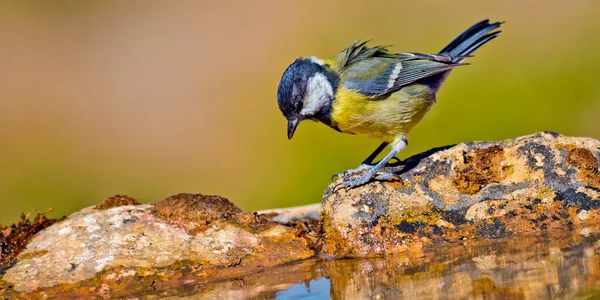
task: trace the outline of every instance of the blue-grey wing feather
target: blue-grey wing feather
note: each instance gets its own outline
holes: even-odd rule
[[[373,57],[355,62],[354,64],[347,66],[343,73],[344,84],[347,88],[356,90],[361,93],[372,98],[378,98],[394,92],[405,86],[420,80],[449,70],[462,64],[452,62],[456,57],[448,55],[436,55],[420,53],[401,53],[383,57]]]

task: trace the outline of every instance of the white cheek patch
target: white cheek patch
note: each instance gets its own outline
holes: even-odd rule
[[[325,62],[321,60],[314,56],[310,57],[307,59],[313,63],[317,64],[321,66],[324,66],[325,64]]]
[[[311,116],[322,109],[324,106],[328,105],[333,97],[333,90],[332,86],[326,76],[321,73],[315,73],[312,77],[308,79],[305,99],[303,108],[300,112],[301,115],[306,116]]]

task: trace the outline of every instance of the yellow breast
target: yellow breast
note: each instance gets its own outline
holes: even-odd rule
[[[419,122],[435,101],[435,94],[428,86],[414,84],[402,88],[386,97],[379,99],[371,99],[353,90],[348,89],[340,85],[333,101],[331,118],[333,123],[343,132],[357,134],[379,139],[389,143],[394,142],[400,135],[405,135]]]

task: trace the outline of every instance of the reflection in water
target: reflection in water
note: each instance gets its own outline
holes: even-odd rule
[[[465,243],[410,255],[381,258],[320,261],[310,261],[286,266],[228,281],[210,284],[205,296],[229,296],[286,299],[321,299],[325,298],[344,299],[429,299],[500,298],[521,299],[593,297],[600,286],[600,246],[599,235],[588,233],[596,230],[584,229],[585,235],[549,234],[543,237],[508,238],[488,243]]]
[[[277,293],[275,299],[322,299],[329,296],[330,288],[330,280],[326,278],[322,278],[317,280],[312,280],[306,284],[302,283],[295,284],[285,290],[281,291]]]

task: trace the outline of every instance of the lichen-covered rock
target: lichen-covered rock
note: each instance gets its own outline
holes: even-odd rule
[[[600,174],[598,170],[600,155],[600,141],[588,138],[566,137],[552,132],[545,132],[500,142],[471,142],[433,150],[411,157],[398,166],[390,169],[398,172],[401,182],[372,182],[364,186],[348,190],[335,188],[335,182],[326,190],[322,204],[321,219],[323,223],[324,236],[323,255],[339,257],[373,256],[417,250],[439,242],[452,242],[468,239],[495,238],[509,235],[536,234],[553,229],[568,230],[583,224],[600,222]]]
[[[92,295],[107,297],[122,297],[132,293],[155,293],[165,288],[166,281],[170,289],[191,283],[198,284],[204,281],[261,270],[267,267],[312,257],[314,253],[305,239],[299,237],[296,229],[273,222],[260,215],[243,212],[225,198],[193,194],[180,194],[168,198],[154,205],[122,205],[137,202],[123,196],[110,200],[111,205],[102,205],[102,209],[92,208],[84,209],[49,227],[35,235],[27,247],[4,273],[0,282],[0,295],[11,297],[37,297],[66,296],[77,297]]]
[[[23,251],[29,241],[40,231],[60,220],[46,218],[46,213],[39,213],[30,221],[30,215],[22,214],[18,223],[6,227],[0,226],[0,274],[9,267],[19,253]]]

